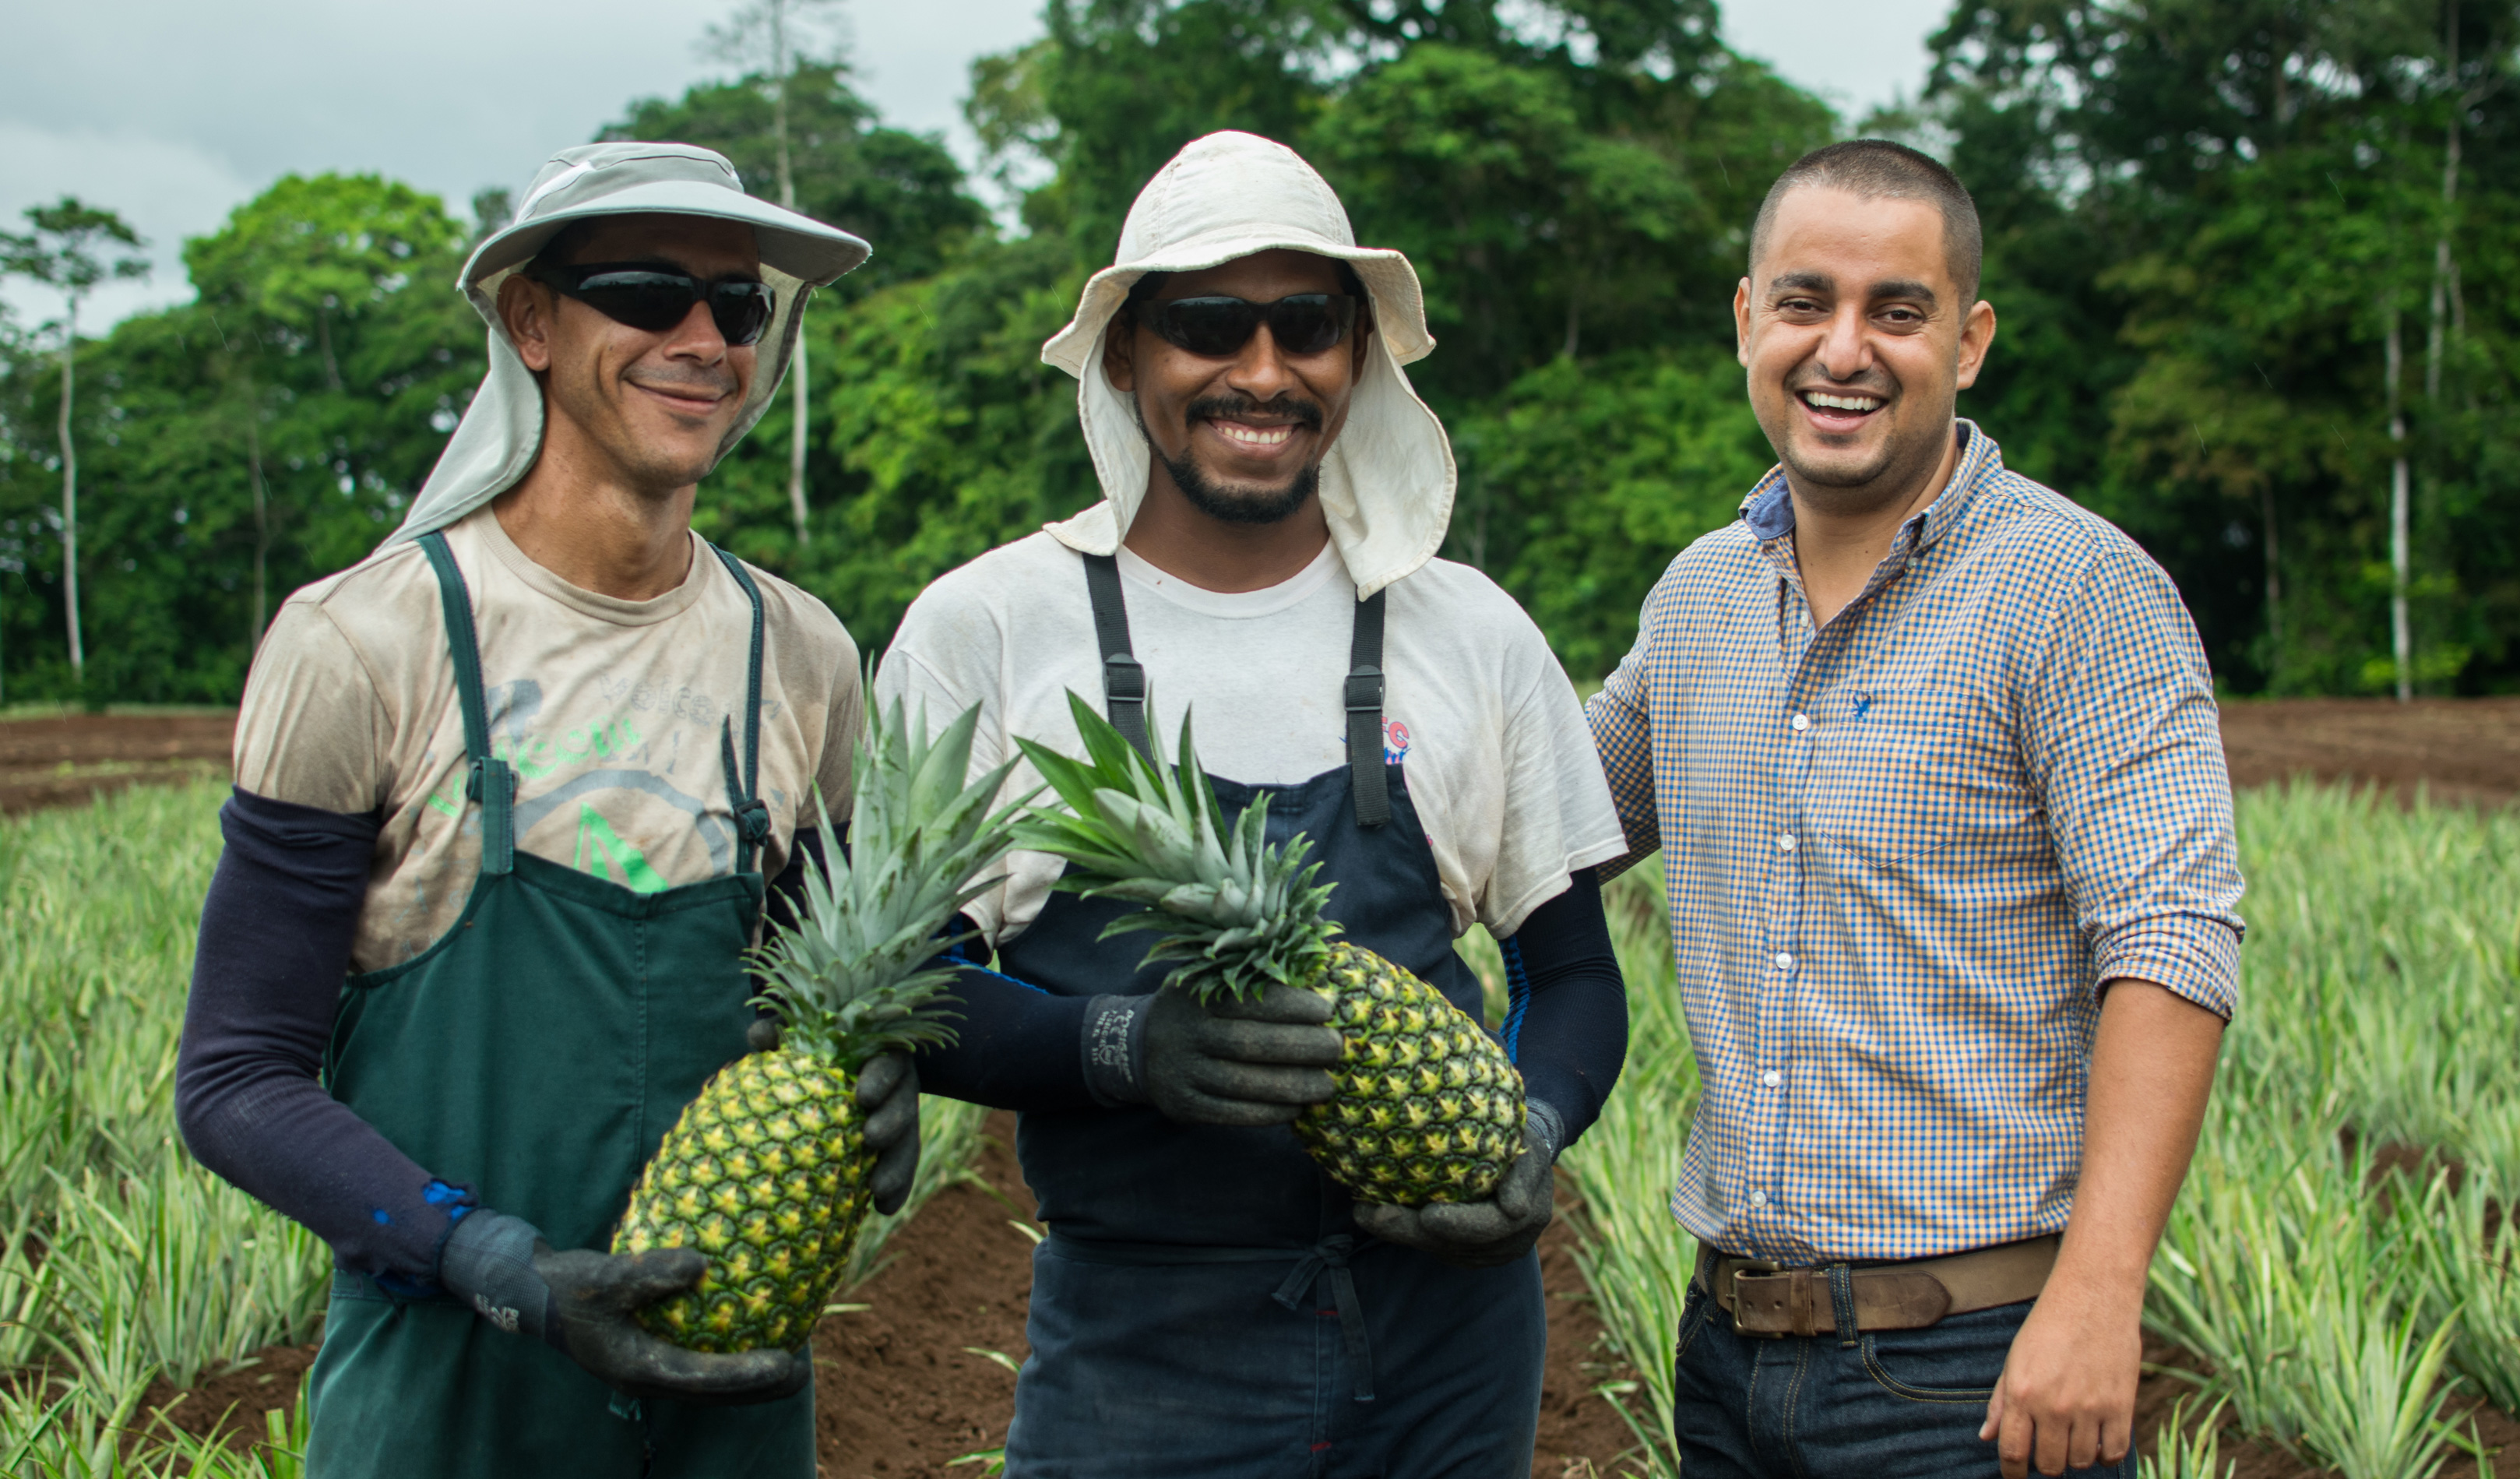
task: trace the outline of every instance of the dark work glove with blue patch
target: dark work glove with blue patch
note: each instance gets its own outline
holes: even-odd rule
[[[905,1204],[915,1182],[921,1151],[919,1080],[914,1062],[902,1053],[885,1053],[869,1060],[856,1074],[855,1100],[866,1116],[864,1134],[877,1159],[870,1181],[874,1210],[889,1216]],[[781,1040],[781,1027],[774,1018],[757,1018],[748,1029],[747,1046],[753,1052],[776,1052]]]
[[[544,1340],[616,1390],[630,1397],[716,1407],[779,1401],[804,1389],[811,1377],[810,1353],[767,1350],[725,1355],[696,1353],[655,1337],[637,1324],[632,1312],[697,1286],[708,1267],[704,1255],[694,1249],[667,1249],[633,1255],[609,1255],[587,1248],[555,1253],[531,1223],[484,1208],[462,1218],[448,1236],[440,1261],[439,1282],[488,1322],[515,1334]]]
[[[1553,1218],[1553,1163],[1560,1143],[1562,1122],[1549,1105],[1536,1101],[1529,1103],[1523,1148],[1488,1199],[1479,1202],[1438,1204],[1417,1209],[1360,1201],[1353,1210],[1358,1229],[1373,1238],[1424,1251],[1447,1263],[1465,1268],[1488,1268],[1508,1264],[1525,1256]]]

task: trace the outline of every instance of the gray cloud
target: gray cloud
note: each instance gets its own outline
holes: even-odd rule
[[[461,211],[477,188],[520,185],[552,148],[585,140],[635,97],[670,94],[724,67],[698,54],[702,28],[732,8],[636,0],[439,0],[428,5],[355,5],[337,0],[118,0],[112,4],[14,6],[0,62],[0,221],[68,191],[122,211],[152,241],[155,280],[101,290],[88,312],[91,325],[188,295],[178,253],[182,238],[214,230],[228,211],[286,172],[382,172],[436,193]],[[1039,33],[1038,0],[924,0],[852,7],[853,56],[863,89],[894,125],[945,133],[968,162],[973,149],[958,113],[972,57],[1020,44]],[[1940,22],[1943,0],[1738,0],[1728,8],[1727,36],[1835,101],[1850,117],[1922,79],[1921,36]],[[52,296],[13,284],[6,296],[24,322],[58,313]]]

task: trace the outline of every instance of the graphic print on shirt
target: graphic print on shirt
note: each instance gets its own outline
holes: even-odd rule
[[[1386,716],[1382,721],[1384,764],[1388,765],[1401,765],[1409,753],[1412,741],[1412,733],[1406,722]],[[1337,738],[1342,747],[1347,742],[1345,733],[1341,732]]]
[[[732,871],[737,838],[731,819],[713,812],[708,801],[682,788],[654,768],[658,756],[650,737],[624,712],[552,735],[534,727],[546,704],[541,683],[528,677],[490,688],[486,695],[494,753],[518,769],[519,793],[515,812],[517,834],[521,838],[573,803],[576,828],[570,857],[575,868],[641,892],[662,891],[669,883],[647,856],[671,838],[639,835],[635,823],[616,824],[612,818],[637,818],[657,826],[655,808],[633,799],[641,796],[681,813],[707,851],[712,875]],[[723,712],[687,688],[674,690],[661,705],[645,684],[631,697],[631,707],[665,707],[671,717],[713,729],[723,722]],[[690,749],[705,758],[701,786],[722,783],[722,762],[711,746],[693,744]],[[663,770],[673,772],[686,756],[680,725],[675,726]],[[596,799],[616,792],[608,817]],[[555,781],[548,789],[535,789],[536,783]]]

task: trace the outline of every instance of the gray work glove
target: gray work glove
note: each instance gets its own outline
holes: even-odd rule
[[[1553,1166],[1561,1123],[1550,1105],[1535,1103],[1529,1106],[1523,1147],[1488,1199],[1476,1202],[1437,1204],[1416,1209],[1362,1201],[1353,1209],[1358,1230],[1376,1239],[1418,1249],[1458,1267],[1492,1268],[1514,1262],[1529,1253],[1553,1217]]]
[[[706,1273],[707,1258],[696,1249],[682,1248],[614,1256],[587,1248],[556,1253],[529,1222],[486,1209],[475,1209],[456,1224],[441,1253],[439,1282],[500,1329],[545,1341],[614,1389],[631,1397],[710,1406],[743,1405],[781,1400],[803,1390],[811,1378],[811,1354],[773,1349],[726,1355],[692,1352],[649,1333],[634,1320],[632,1312],[697,1286]]]
[[[1161,990],[1150,996],[1095,998],[1086,1013],[1085,1042],[1088,1081],[1099,1097],[1116,1103],[1150,1103],[1170,1118],[1186,1123],[1247,1127],[1292,1123],[1306,1106],[1331,1098],[1336,1087],[1327,1070],[1340,1062],[1345,1041],[1328,1023],[1332,1004],[1315,992],[1275,983],[1256,999],[1202,1004],[1179,991]]]
[[[855,1099],[866,1116],[864,1134],[877,1158],[871,1181],[874,1210],[887,1216],[904,1206],[915,1182],[921,1152],[920,1095],[915,1065],[904,1053],[883,1053],[868,1061],[856,1076]],[[775,1018],[763,1017],[755,1019],[747,1031],[747,1047],[755,1053],[776,1052],[781,1042],[781,1025]]]

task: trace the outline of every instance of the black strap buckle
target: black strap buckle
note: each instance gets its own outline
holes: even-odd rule
[[[1143,703],[1148,693],[1144,667],[1128,652],[1114,652],[1103,657],[1106,699],[1112,702]]]
[[[1364,666],[1356,669],[1347,676],[1344,687],[1344,704],[1348,713],[1377,712],[1382,708],[1384,700],[1383,671],[1377,666]]]

